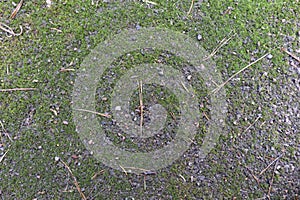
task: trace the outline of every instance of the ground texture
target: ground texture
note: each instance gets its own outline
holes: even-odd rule
[[[15,19],[8,18],[18,2],[8,1],[0,2],[0,22],[10,26],[17,34],[21,25],[23,31],[20,36],[12,36],[2,29],[0,31],[0,133],[0,198],[5,199],[85,199],[175,199],[299,199],[300,191],[300,104],[300,18],[299,14],[300,6],[299,1],[267,1],[263,2],[229,1],[195,1],[191,7],[192,1],[159,1],[155,6],[153,2],[141,1],[52,1],[33,1],[24,2]],[[225,81],[244,67],[267,53],[267,56],[232,78],[225,86],[228,109],[224,131],[213,149],[204,160],[199,158],[198,152],[206,126],[205,116],[198,134],[188,151],[170,166],[151,174],[139,175],[129,174],[107,167],[95,159],[81,142],[72,119],[72,93],[76,75],[82,61],[97,44],[125,29],[138,29],[142,27],[155,27],[166,28],[186,34],[192,38],[209,52],[213,52],[224,39],[231,38],[228,42],[216,51],[212,58]],[[119,59],[112,77],[108,72],[103,81],[113,81],[122,70],[132,63],[150,62],[167,62],[180,67],[185,65],[184,61],[179,60],[162,51],[146,50],[143,52],[134,52]],[[169,98],[161,102],[174,111],[175,117],[181,115],[176,110],[176,100],[165,90],[155,93],[157,89],[149,87],[144,89],[150,93],[166,94]],[[98,97],[110,99],[109,84],[104,87],[99,83]],[[119,147],[139,149],[133,145],[143,141],[127,141],[119,143]],[[147,151],[162,147],[153,142],[141,149]],[[13,88],[36,88],[32,91],[4,91]],[[171,125],[169,136],[161,140],[172,140],[175,123]],[[201,97],[203,85],[199,84],[196,90]],[[134,111],[138,102],[137,98],[131,103]],[[119,137],[110,136],[111,140],[118,144]],[[209,110],[204,103],[203,112],[207,113],[209,120]],[[102,104],[98,100],[97,109],[105,109]],[[107,126],[110,132],[114,131],[113,127]],[[75,176],[79,186],[74,185]]]

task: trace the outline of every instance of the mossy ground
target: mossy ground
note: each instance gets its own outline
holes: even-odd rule
[[[286,113],[289,107],[283,103],[290,101],[289,96],[298,97],[296,86],[288,90],[285,85],[293,84],[293,80],[299,80],[299,75],[290,72],[290,58],[279,49],[283,47],[295,50],[299,49],[299,3],[279,1],[275,2],[225,1],[213,1],[195,2],[192,12],[187,16],[191,1],[160,1],[156,6],[137,1],[120,2],[114,1],[103,1],[94,4],[90,1],[54,1],[51,7],[47,9],[45,1],[25,1],[15,20],[8,19],[13,9],[11,2],[0,2],[1,21],[16,29],[21,25],[24,33],[17,37],[8,37],[4,32],[0,32],[1,48],[0,88],[36,88],[36,91],[0,92],[0,119],[4,128],[1,132],[1,155],[8,150],[0,165],[0,195],[4,199],[81,199],[67,170],[60,162],[55,162],[55,157],[59,157],[70,166],[84,193],[91,199],[197,199],[201,198],[250,199],[267,197],[272,179],[271,199],[296,198],[299,193],[299,131],[299,124],[294,115],[290,117],[296,124],[290,125],[282,122],[280,116],[274,115],[273,107],[282,105],[281,111]],[[185,33],[191,37],[208,51],[212,52],[222,39],[232,37],[228,44],[222,47],[213,58],[225,80],[240,69],[266,53],[270,53],[273,57],[264,59],[236,77],[225,86],[229,107],[225,133],[220,139],[217,145],[204,160],[200,160],[195,153],[196,145],[192,145],[190,150],[170,167],[159,171],[154,175],[140,176],[128,174],[108,168],[93,158],[81,142],[73,124],[71,106],[73,85],[81,62],[96,45],[124,29],[137,27],[162,27]],[[279,166],[295,166],[294,170],[277,169],[273,174],[273,166],[260,176],[258,174],[284,151]],[[141,56],[137,53],[131,61],[140,62]],[[76,71],[61,72],[60,68],[71,68]],[[158,55],[154,55],[146,58],[155,62]],[[258,120],[248,131],[244,132],[257,118]],[[92,180],[95,173],[105,170]],[[199,34],[203,37],[201,41],[196,40]],[[296,98],[291,103],[298,106]],[[13,138],[11,142],[6,134]],[[260,181],[255,181],[254,174]]]

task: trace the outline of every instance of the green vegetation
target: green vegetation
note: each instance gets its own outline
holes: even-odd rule
[[[299,3],[247,1],[215,1],[195,3],[191,15],[187,16],[191,1],[183,1],[161,1],[156,5],[147,4],[140,1],[114,2],[99,1],[93,5],[91,1],[57,1],[48,9],[43,1],[25,1],[15,20],[8,19],[13,8],[10,3],[4,2],[0,4],[1,21],[13,28],[23,27],[23,35],[16,37],[7,37],[6,32],[0,31],[0,56],[2,61],[0,65],[0,88],[37,88],[33,91],[0,92],[0,120],[3,124],[0,147],[6,154],[0,164],[0,196],[6,199],[81,199],[64,164],[54,160],[56,156],[68,163],[84,194],[91,199],[150,199],[186,199],[201,198],[252,199],[267,196],[273,173],[273,166],[261,175],[257,175],[282,152],[287,153],[280,159],[282,163],[294,163],[295,167],[300,166],[296,156],[299,134],[284,135],[286,130],[292,130],[290,125],[282,124],[280,120],[274,113],[272,105],[278,105],[277,95],[282,102],[289,102],[289,96],[284,93],[283,84],[293,83],[290,79],[297,78],[297,74],[290,74],[287,54],[281,51],[281,47],[299,49],[299,40],[290,38],[299,38]],[[218,50],[214,58],[218,69],[225,80],[243,67],[267,53],[272,54],[272,59],[266,58],[237,76],[225,86],[228,100],[228,117],[226,123],[227,133],[220,137],[218,144],[204,160],[197,157],[197,148],[207,128],[207,121],[204,117],[194,143],[189,151],[172,165],[154,175],[140,176],[125,173],[111,169],[94,159],[81,142],[72,121],[72,92],[77,70],[85,57],[99,43],[121,31],[135,26],[148,27],[163,27],[187,34],[211,53],[223,39],[231,37],[228,43]],[[125,56],[113,63],[115,67],[112,71],[118,78],[134,64],[155,62],[159,59],[179,69],[188,63],[174,56],[168,57],[163,50],[156,50],[145,56],[138,52],[131,52],[131,56]],[[299,187],[296,171],[290,172],[281,170],[273,179],[271,197],[278,200],[287,197],[296,198]],[[157,101],[173,110],[175,117],[180,117],[180,112],[176,110],[178,101],[170,92],[158,87],[155,91],[150,85],[148,90],[158,96],[161,92],[168,94],[166,99]],[[193,84],[199,101],[205,104],[200,110],[210,115],[205,103],[206,92],[200,77]],[[98,94],[110,99],[112,84]],[[97,108],[98,112],[107,111],[109,104],[101,105],[98,100]],[[139,149],[135,143],[125,142],[125,148]],[[132,102],[132,110],[136,109],[138,98]],[[258,176],[261,182],[257,183],[251,174]],[[257,121],[249,131],[244,131],[257,119]],[[101,170],[105,170],[95,178],[90,179]],[[196,40],[199,34],[203,37],[201,41]],[[172,123],[172,117],[169,113],[168,120]],[[74,71],[64,71],[60,69],[74,69]],[[283,105],[282,110],[287,111],[288,107]],[[6,134],[13,138],[11,142]],[[152,99],[150,94],[146,99]],[[116,143],[118,138],[112,138]],[[285,142],[291,145],[284,146]]]

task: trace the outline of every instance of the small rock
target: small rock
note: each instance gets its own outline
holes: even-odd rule
[[[141,28],[141,27],[138,23],[136,26],[136,30],[140,30]]]
[[[116,106],[115,109],[117,111],[121,111],[121,106]]]
[[[200,40],[198,41],[202,40],[202,35],[200,34],[197,35],[197,40]]]
[[[52,4],[52,1],[50,0],[46,0],[47,7],[50,8]]]
[[[272,59],[273,57],[270,53],[267,57],[268,59]]]
[[[159,71],[158,74],[162,76],[164,75],[164,72],[163,71]]]

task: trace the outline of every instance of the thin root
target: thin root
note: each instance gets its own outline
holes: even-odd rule
[[[20,31],[19,33],[15,33],[12,28],[5,24],[0,22],[0,29],[4,31],[8,34],[9,34],[8,37],[15,36],[19,36],[23,33],[23,29],[21,25],[20,27]]]

